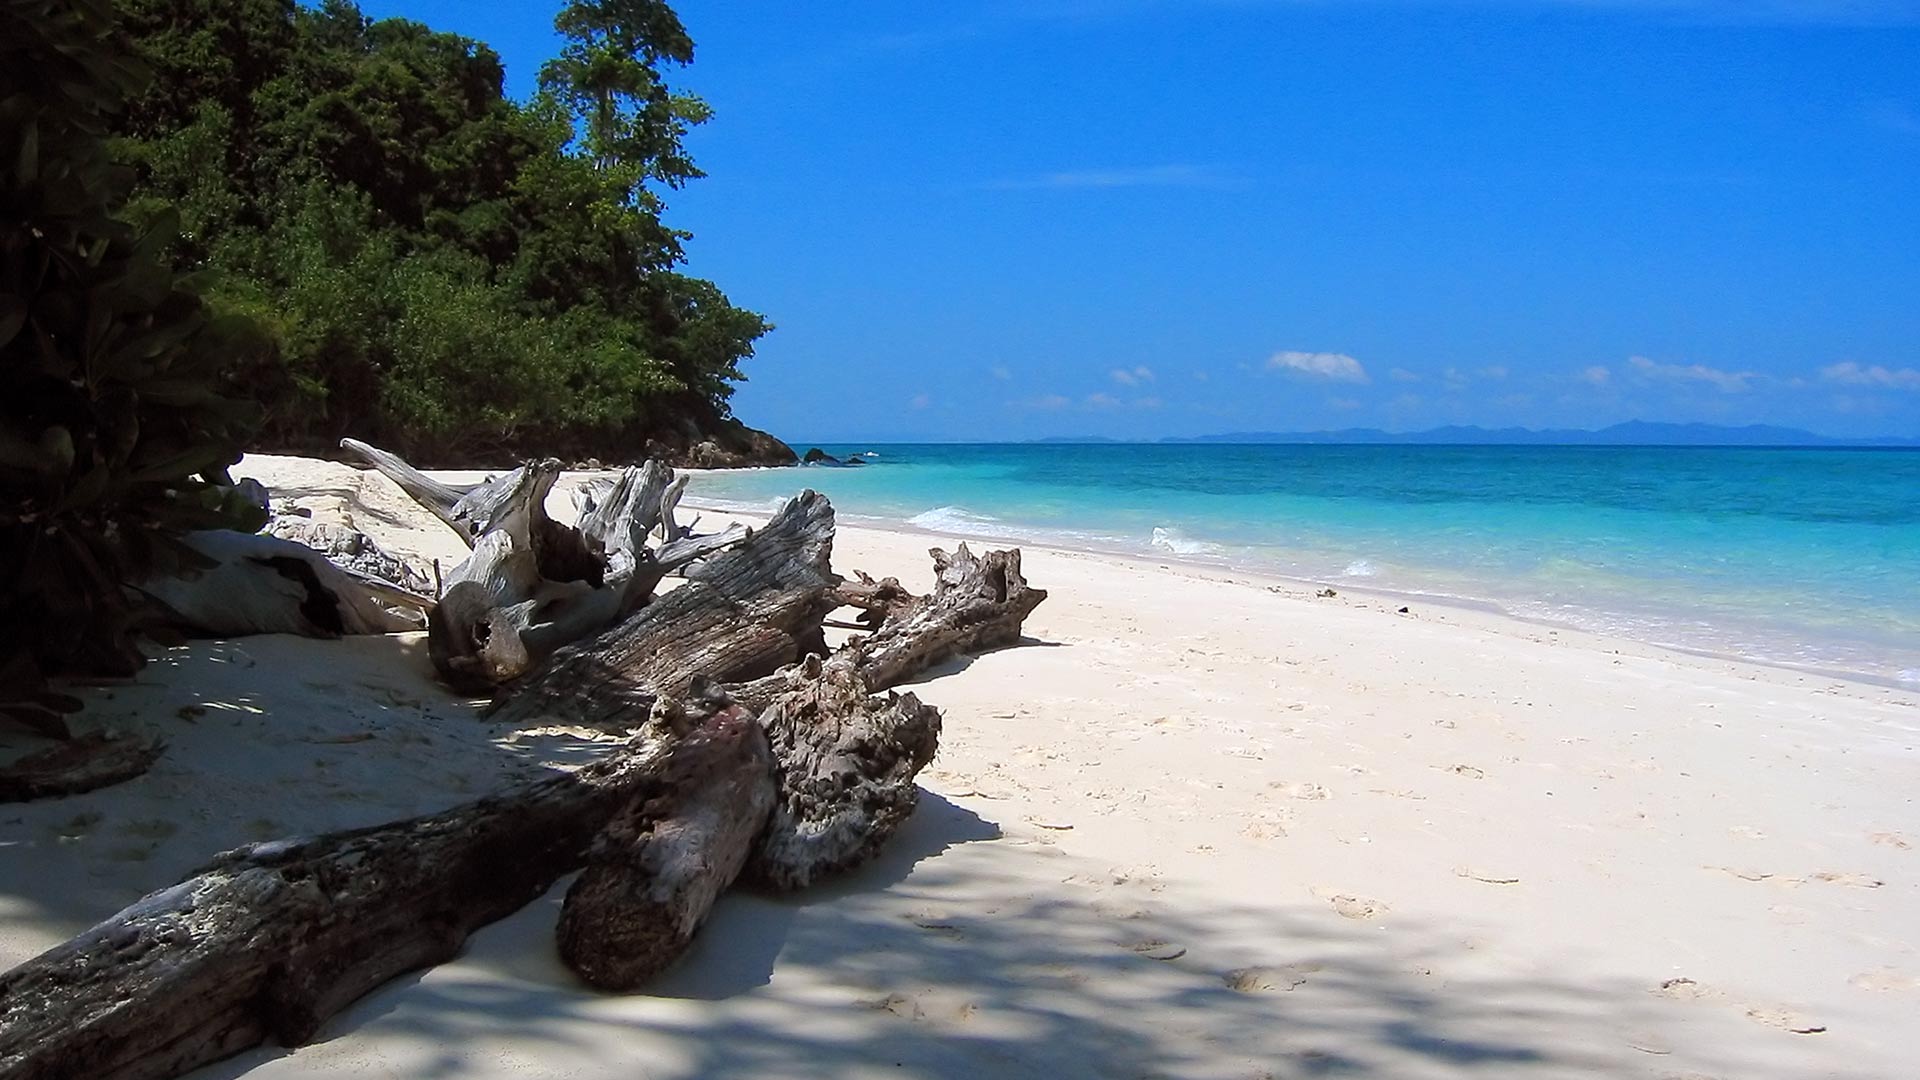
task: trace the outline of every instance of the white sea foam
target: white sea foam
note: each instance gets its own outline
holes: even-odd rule
[[[1363,578],[1375,576],[1376,570],[1372,564],[1365,559],[1352,561],[1342,572],[1344,577]]]
[[[984,536],[1000,536],[1009,535],[1010,531],[997,519],[987,515],[976,514],[961,507],[948,505],[923,512],[908,519],[908,523],[916,527],[933,531],[963,535]]]
[[[1920,685],[1920,668],[1913,668],[1900,670],[1896,678],[1902,683],[1909,684]]]
[[[1219,555],[1224,550],[1218,545],[1189,538],[1176,529],[1165,527],[1153,527],[1150,543],[1154,548],[1182,555]]]

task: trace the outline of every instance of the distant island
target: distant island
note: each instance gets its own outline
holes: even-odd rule
[[[1551,445],[1574,446],[1733,446],[1756,447],[1920,447],[1920,438],[1886,436],[1857,438],[1830,437],[1802,430],[1768,425],[1726,426],[1698,423],[1685,424],[1631,421],[1596,430],[1568,429],[1489,428],[1453,425],[1405,434],[1364,427],[1316,432],[1241,432],[1189,437],[1168,437],[1153,441],[1165,444],[1316,444],[1339,445]],[[1037,442],[1083,444],[1112,443],[1128,441],[1095,436],[1045,438]]]

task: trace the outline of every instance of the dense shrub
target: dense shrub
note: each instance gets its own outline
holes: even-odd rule
[[[260,419],[246,392],[270,353],[256,326],[242,316],[214,317],[197,292],[162,258],[177,219],[155,206],[139,231],[119,216],[131,175],[107,153],[108,120],[147,79],[144,68],[128,56],[108,5],[87,0],[0,0],[0,711],[40,720],[64,702],[44,691],[43,674],[61,670],[127,675],[143,662],[131,639],[140,615],[121,583],[192,557],[174,541],[184,530],[260,526],[259,512],[234,493],[224,473]]]

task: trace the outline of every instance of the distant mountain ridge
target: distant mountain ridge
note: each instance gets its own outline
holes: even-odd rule
[[[1166,437],[1157,442],[1183,444],[1502,445],[1866,447],[1920,447],[1920,438],[1892,437],[1849,438],[1825,436],[1798,429],[1767,425],[1733,427],[1699,423],[1684,424],[1630,421],[1597,430],[1505,428],[1491,429],[1474,426],[1446,426],[1413,433],[1393,433],[1377,429],[1357,428],[1316,432],[1244,432],[1192,437]],[[1106,442],[1110,439],[1042,439],[1046,442]]]

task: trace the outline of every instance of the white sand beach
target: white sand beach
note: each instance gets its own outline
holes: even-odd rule
[[[199,1073],[205,1077],[1209,1077],[1912,1077],[1920,1044],[1920,693],[1676,653],[1464,611],[1422,606],[1181,565],[1027,547],[1026,577],[1052,594],[1027,623],[1028,643],[948,666],[912,689],[946,714],[918,813],[876,863],[793,898],[730,893],[684,962],[643,995],[607,996],[580,987],[554,956],[551,933],[564,887],[476,935],[461,959],[380,988],[328,1023],[314,1046],[253,1051]],[[271,636],[167,649],[133,684],[89,690],[85,722],[162,732],[170,749],[148,776],[90,795],[0,808],[0,964],[19,963],[237,844],[430,813],[605,749],[586,731],[501,729],[432,681],[421,634],[326,641]],[[457,562],[459,541],[378,475],[299,458],[251,458],[237,470],[320,516],[354,524],[394,551]],[[929,535],[842,527],[833,564],[927,588]]]

